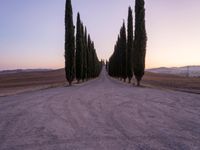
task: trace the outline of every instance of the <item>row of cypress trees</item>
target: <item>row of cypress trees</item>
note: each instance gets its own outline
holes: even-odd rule
[[[71,0],[66,0],[65,17],[65,66],[66,78],[69,83],[69,85],[72,85],[72,82],[76,76],[78,83],[81,79],[82,81],[97,77],[100,73],[102,66],[102,64],[98,59],[94,45],[94,42],[91,40],[90,35],[87,34],[87,30],[84,26],[80,18],[80,14],[79,13],[77,14],[76,33],[76,39],[74,35],[75,31],[75,28],[73,22],[73,13],[72,9]]]
[[[126,29],[124,21],[123,24],[120,30],[120,34],[119,35],[116,43],[114,48],[114,52],[109,61],[109,73],[111,76],[118,77],[122,79],[126,80],[127,76],[126,69],[127,61],[126,63],[127,58],[126,49],[127,49],[126,38]]]
[[[87,30],[86,26],[84,29],[84,26],[80,18],[80,14],[78,12],[77,16],[76,33],[76,78],[79,83],[80,80],[84,81],[86,79],[98,77],[102,66],[100,61],[99,61],[97,56],[95,46],[94,48],[94,43],[91,39],[89,34],[87,34]]]
[[[114,52],[110,58],[109,60],[108,69],[109,75],[115,77],[126,80],[128,78],[130,84],[132,78],[134,74],[137,81],[137,85],[140,86],[140,82],[144,74],[145,66],[146,46],[147,40],[145,24],[145,10],[144,6],[145,4],[144,0],[136,0],[135,3],[135,31],[133,34],[133,18],[132,11],[131,7],[129,7],[128,14],[127,37],[126,34],[126,29],[124,21],[123,24],[120,30],[120,35],[119,33],[118,38],[114,48]]]

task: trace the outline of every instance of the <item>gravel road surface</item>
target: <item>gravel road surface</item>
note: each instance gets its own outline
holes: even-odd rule
[[[71,87],[61,87],[9,96],[0,98],[0,150],[200,150],[200,95],[191,94],[180,92],[171,91],[147,88],[138,88],[131,85],[125,84],[111,78],[109,78],[104,68],[99,78],[79,85],[75,85]]]

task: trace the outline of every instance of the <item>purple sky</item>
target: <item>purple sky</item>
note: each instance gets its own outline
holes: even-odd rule
[[[64,51],[64,14],[65,0],[0,0],[0,70],[5,69],[28,68],[60,68],[64,66],[64,61],[63,57]],[[200,8],[199,10],[200,0],[146,0],[146,21],[148,38],[147,57],[146,66],[148,68],[164,66],[169,66],[200,65]],[[77,11],[79,11],[82,19],[95,43],[99,58],[108,59],[112,53],[115,42],[117,38],[117,35],[124,19],[127,20],[128,7],[129,5],[134,9],[134,0],[72,0],[74,12],[74,25],[76,22],[76,17]]]

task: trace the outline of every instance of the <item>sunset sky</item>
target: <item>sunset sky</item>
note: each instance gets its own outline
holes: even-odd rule
[[[65,0],[0,0],[0,70],[26,68],[60,68],[64,67],[64,24]],[[180,66],[193,65],[200,65],[200,0],[146,0],[146,25],[148,38],[146,66],[147,68]],[[76,24],[76,15],[79,10],[82,20],[87,27],[88,31],[94,41],[98,56],[101,59],[108,59],[113,52],[114,45],[124,18],[127,23],[128,6],[134,7],[134,0],[72,0],[74,19],[74,24]]]

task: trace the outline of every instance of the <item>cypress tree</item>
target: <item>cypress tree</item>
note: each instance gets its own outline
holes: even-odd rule
[[[118,38],[116,43],[114,47],[114,51],[112,55],[109,60],[108,68],[108,72],[110,76],[116,77],[121,79],[122,73],[122,56],[121,51],[122,53],[121,48],[121,38],[119,34],[118,37]],[[121,28],[120,33],[122,29],[123,28]]]
[[[122,65],[121,70],[122,68],[121,73],[121,78],[123,78],[125,83],[127,76],[127,70],[126,72],[127,68],[127,52],[126,43],[127,45],[126,36],[126,29],[125,24],[123,21],[123,25],[121,29],[120,38],[121,36],[120,44],[121,60],[121,67]]]
[[[91,45],[91,74],[94,79],[95,75],[95,66],[96,62],[95,57],[95,53],[94,42],[92,42]]]
[[[87,37],[87,31],[85,26],[85,30],[83,24],[82,25],[82,32],[83,38],[82,36],[83,45],[83,49],[82,53],[83,57],[82,56],[83,61],[82,80],[83,82],[87,77],[87,38],[84,37]]]
[[[118,40],[116,44],[116,52],[115,56],[116,58],[115,59],[117,60],[115,60],[117,64],[117,66],[120,66],[115,70],[116,74],[116,77],[120,77],[119,78],[121,81],[122,71],[122,61],[121,46],[121,38],[119,34],[118,39]],[[121,33],[121,28],[120,31]]]
[[[108,63],[109,63],[106,59],[106,71],[108,71]]]
[[[90,35],[88,35],[87,46],[87,75],[88,79],[91,78],[91,40]]]
[[[121,78],[122,71],[122,67],[121,58],[122,57],[121,54],[120,47],[121,49],[120,44],[121,38],[119,34],[118,39],[116,45],[116,52],[114,57],[117,57],[115,58],[116,66],[114,67],[117,67],[114,72],[115,72],[115,76]]]
[[[127,38],[127,76],[130,84],[133,74],[133,63],[132,65],[133,61],[132,59],[133,45],[133,20],[132,11],[131,7],[129,7],[128,14],[128,20],[127,35],[128,33]]]
[[[80,19],[80,15],[78,12],[77,16],[76,35],[76,78],[78,82],[79,84],[79,82],[82,78],[82,72],[83,68],[82,57],[83,45],[83,41],[82,43],[83,37],[82,39],[83,35],[81,34],[83,34],[81,21]]]
[[[137,86],[140,86],[140,82],[144,74],[145,65],[146,47],[147,38],[146,34],[145,23],[145,10],[144,6],[145,4],[144,0],[136,0],[135,3],[135,31],[134,48],[134,56],[133,60],[134,60],[133,64],[134,74],[137,81]]]
[[[65,13],[65,66],[66,78],[69,83],[70,87],[74,78],[75,74],[74,70],[75,70],[74,60],[75,46],[74,28],[73,19],[73,14],[72,9],[71,0],[66,0]]]

